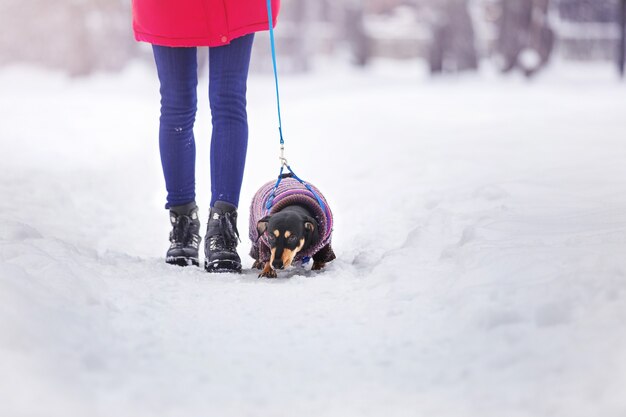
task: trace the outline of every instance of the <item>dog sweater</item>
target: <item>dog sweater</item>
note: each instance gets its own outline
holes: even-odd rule
[[[318,224],[320,237],[318,242],[312,242],[308,250],[299,252],[295,257],[293,262],[300,261],[304,258],[311,257],[319,252],[321,256],[316,257],[323,262],[330,262],[335,256],[330,245],[333,225],[333,216],[327,201],[319,190],[311,184],[307,183],[317,194],[324,203],[325,208],[321,207],[316,198],[307,188],[294,178],[288,177],[282,179],[276,191],[272,206],[269,212],[266,207],[276,181],[268,182],[259,189],[254,196],[250,208],[249,236],[252,242],[252,247],[250,253],[251,257],[262,262],[268,262],[271,256],[270,245],[266,236],[258,237],[257,224],[264,216],[273,214],[290,205],[300,205],[305,207],[312,213]]]

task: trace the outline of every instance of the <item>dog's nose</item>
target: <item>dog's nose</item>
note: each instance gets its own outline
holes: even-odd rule
[[[272,265],[274,268],[275,269],[281,269],[283,268],[283,264],[282,260],[278,259],[277,259],[273,261]]]

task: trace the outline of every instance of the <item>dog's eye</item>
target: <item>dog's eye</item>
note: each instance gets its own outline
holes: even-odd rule
[[[268,239],[271,243],[272,242],[276,240],[276,237],[272,234],[268,234]]]
[[[297,239],[295,235],[293,235],[288,238],[288,242],[290,242],[291,243],[296,241]]]

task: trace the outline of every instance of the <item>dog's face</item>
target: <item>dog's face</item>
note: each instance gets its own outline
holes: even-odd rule
[[[257,223],[257,229],[259,236],[266,233],[268,241],[270,245],[271,253],[270,263],[273,269],[282,269],[291,265],[295,257],[305,246],[311,235],[317,227],[317,222],[312,218],[307,216],[303,217],[295,213],[280,212],[270,216],[266,216]]]

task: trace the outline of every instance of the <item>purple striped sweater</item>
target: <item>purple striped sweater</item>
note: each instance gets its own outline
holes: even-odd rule
[[[267,215],[276,213],[290,205],[298,204],[307,207],[318,223],[320,238],[318,242],[313,242],[308,250],[298,253],[294,259],[294,263],[301,260],[305,257],[311,257],[319,252],[322,256],[321,261],[328,262],[336,258],[331,247],[331,237],[333,226],[333,216],[327,201],[319,190],[310,183],[306,183],[318,194],[326,206],[324,210],[317,201],[314,195],[299,182],[293,178],[288,177],[281,180],[274,199],[273,205],[269,213],[266,208],[267,202],[275,185],[276,181],[268,182],[259,189],[253,198],[250,208],[249,236],[252,242],[250,256],[256,260],[263,262],[269,261],[271,256],[270,246],[265,235],[258,238],[257,225],[258,221]]]

